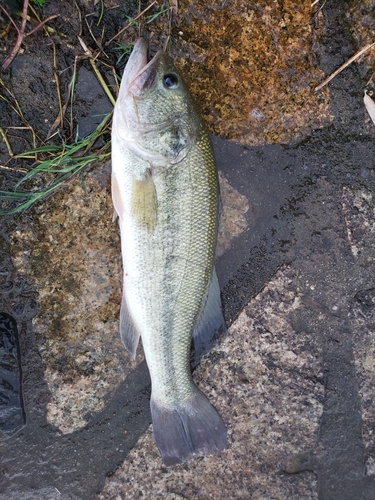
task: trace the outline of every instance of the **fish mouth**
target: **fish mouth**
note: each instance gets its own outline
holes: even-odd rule
[[[130,93],[136,97],[140,97],[148,91],[152,86],[155,80],[157,73],[157,68],[158,62],[162,54],[162,51],[157,52],[153,58],[148,62],[148,42],[143,38],[139,38],[135,44],[126,66],[123,76],[125,87],[128,93]]]

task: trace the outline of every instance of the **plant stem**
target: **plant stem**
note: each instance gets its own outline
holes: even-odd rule
[[[11,52],[2,64],[2,68],[5,69],[10,65],[18,53],[25,37],[35,32],[47,22],[59,16],[53,15],[41,22],[34,28],[28,33],[25,33],[26,24],[27,20],[27,13],[29,5],[29,0],[24,0],[23,5],[21,25],[21,28],[19,29],[14,21],[2,5],[0,7],[5,13],[9,18],[11,22],[15,28],[17,32],[17,39],[15,44]]]

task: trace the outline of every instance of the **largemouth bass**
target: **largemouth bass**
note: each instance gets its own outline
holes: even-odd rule
[[[192,337],[197,340],[206,334],[226,329],[221,308],[219,285],[214,267],[214,255],[217,235],[219,204],[219,186],[213,153],[208,133],[184,81],[168,55],[160,50],[149,63],[147,41],[138,39],[124,71],[119,94],[114,111],[112,133],[112,194],[114,206],[119,219],[123,265],[123,294],[120,315],[120,334],[125,347],[134,358],[140,336],[152,381],[151,410],[154,436],[164,463],[170,465],[185,461],[195,454],[205,455],[217,453],[227,446],[226,428],[220,416],[193,382],[190,367],[190,353]]]

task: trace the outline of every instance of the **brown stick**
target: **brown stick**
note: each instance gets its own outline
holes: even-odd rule
[[[0,4],[0,9],[3,10],[3,11],[9,19],[19,34],[19,29],[18,27],[10,15],[4,7]]]
[[[28,36],[32,34],[41,28],[44,24],[57,17],[59,16],[57,15],[52,15],[42,21],[35,27],[29,32],[25,34],[24,33],[24,37]]]
[[[20,49],[21,45],[23,41],[27,18],[27,12],[28,8],[29,0],[24,0],[22,14],[21,28],[18,31],[18,35],[16,43],[10,54],[6,59],[2,65],[3,69],[6,69],[16,56]]]
[[[27,13],[29,4],[29,0],[24,0],[22,14],[21,28],[19,29],[14,21],[2,5],[1,8],[9,18],[11,22],[17,31],[17,39],[15,44],[11,52],[2,64],[2,68],[5,69],[10,65],[18,53],[25,37],[30,35],[36,31],[41,27],[47,22],[56,17],[58,15],[53,15],[41,22],[34,28],[30,32],[25,34],[25,31],[27,19]]]
[[[125,31],[128,27],[132,25],[132,21],[134,21],[141,17],[144,13],[148,10],[156,3],[157,3],[157,0],[155,0],[147,7],[131,21],[114,36],[105,44],[106,46],[108,45],[116,38]]]
[[[319,91],[320,90],[349,65],[375,45],[375,41],[374,43],[368,45],[359,51],[349,59],[341,66],[336,70],[328,77],[321,83],[316,87],[315,86],[315,91]]]

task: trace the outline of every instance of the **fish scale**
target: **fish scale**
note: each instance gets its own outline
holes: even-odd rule
[[[217,219],[218,188],[215,166],[213,161],[206,162],[206,169],[201,169],[202,157],[201,141],[198,141],[195,155],[193,151],[189,158],[155,178],[155,184],[159,205],[160,221],[151,235],[146,228],[140,228],[134,238],[139,238],[139,246],[148,250],[140,256],[139,267],[142,276],[141,281],[149,293],[135,284],[136,293],[140,293],[141,307],[144,312],[144,323],[153,327],[142,335],[143,345],[151,374],[160,381],[174,379],[171,374],[175,375],[175,390],[186,399],[191,395],[191,385],[187,375],[190,371],[189,362],[190,358],[191,326],[195,321],[201,306],[203,293],[206,289],[212,270],[206,263],[212,261],[214,250]],[[173,231],[179,233],[178,241],[175,245],[174,255],[166,257],[159,245],[163,232],[175,224],[179,227]],[[168,400],[175,401],[175,395],[164,382],[153,388],[155,400],[160,392],[164,394],[160,397],[166,405]],[[178,214],[178,220],[172,218],[168,227],[163,217],[174,212]],[[155,269],[159,269],[161,280],[154,280]],[[152,335],[156,325],[158,325],[159,336]],[[182,194],[175,187],[178,183],[184,188]],[[176,349],[171,348],[171,338],[173,338]],[[203,199],[206,206],[196,202]],[[209,140],[202,130],[202,136]],[[183,203],[179,200],[183,193]],[[173,311],[169,310],[173,303]],[[210,155],[203,155],[210,159]],[[164,342],[160,342],[160,335]]]
[[[136,44],[126,67],[114,113],[112,133],[112,196],[120,227],[124,277],[122,302],[120,316],[120,334],[125,346],[134,357],[139,338],[141,337],[152,384],[151,409],[155,439],[164,462],[169,465],[187,460],[194,454],[210,454],[220,452],[227,444],[225,426],[220,416],[193,382],[190,370],[190,352],[192,336],[196,342],[207,334],[213,335],[225,329],[220,300],[220,292],[214,266],[214,256],[217,234],[219,202],[219,188],[217,172],[209,136],[187,88],[169,56],[160,50],[147,64],[147,46],[142,38]]]

